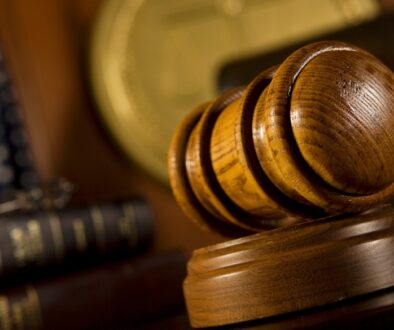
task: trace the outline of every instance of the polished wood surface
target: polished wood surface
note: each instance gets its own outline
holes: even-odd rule
[[[229,90],[211,102],[200,107],[180,125],[174,137],[169,155],[169,170],[174,193],[178,201],[190,218],[213,228],[213,220],[230,231],[236,226],[252,232],[290,224],[306,218],[316,218],[329,214],[359,212],[378,204],[394,194],[394,136],[391,132],[394,125],[394,76],[392,71],[371,55],[356,47],[341,42],[319,42],[304,47],[293,53],[277,68],[270,69],[262,73],[245,88]]]
[[[391,256],[394,250],[394,211],[390,206],[360,216],[330,218],[265,232],[196,250],[188,265],[188,276],[184,283],[184,291],[190,319],[193,326],[202,327],[222,325],[264,318],[337,302],[364,294],[387,288],[394,285],[394,264]]]
[[[243,236],[245,231],[257,231],[261,233],[196,250],[188,266],[188,275],[184,283],[184,290],[189,317],[193,327],[219,326],[271,317],[334,303],[394,286],[394,264],[391,257],[394,250],[394,209],[388,205],[360,215],[349,215],[369,209],[390,198],[394,192],[394,135],[394,76],[392,71],[366,51],[342,42],[318,42],[301,48],[293,53],[280,65],[264,71],[247,86],[228,90],[212,101],[201,105],[188,115],[175,133],[169,152],[169,169],[172,188],[180,205],[188,216],[201,227],[232,236]],[[282,227],[268,232],[264,229]]]
[[[138,168],[132,167],[113,148],[100,124],[96,119],[85,74],[87,49],[89,45],[89,36],[95,14],[102,0],[0,0],[0,41],[14,84],[28,130],[29,140],[33,149],[35,161],[43,181],[48,181],[59,176],[65,176],[78,185],[75,203],[83,203],[136,195],[144,195],[152,204],[157,218],[156,249],[162,250],[171,246],[181,247],[187,251],[223,240],[222,236],[212,233],[203,233],[182,214],[168,189],[151,178]],[[278,319],[264,320],[261,329],[289,329],[290,320],[282,326],[272,326]],[[303,326],[306,321],[305,313],[297,314],[294,329]],[[260,324],[252,323],[234,328],[260,328]],[[393,7],[394,0],[383,0],[387,7]],[[241,230],[234,228],[233,235],[242,235]],[[152,329],[163,328],[162,322],[158,322]],[[202,219],[211,219],[212,227],[217,225],[212,216]],[[340,308],[346,318],[347,311],[341,303]],[[224,234],[229,235],[228,231],[224,229]],[[180,324],[179,329],[186,328]],[[325,307],[322,313],[326,316]],[[328,313],[330,320],[333,314]]]
[[[300,312],[290,313],[274,317],[211,328],[209,329],[224,330],[244,330],[248,329],[259,330],[277,330],[314,329],[321,330],[325,329],[329,330],[350,329],[391,329],[394,321],[394,289],[391,288],[371,294],[343,301],[328,305],[310,309]],[[189,322],[186,311],[175,314],[168,317],[145,324],[137,329],[162,329],[181,330],[192,329]]]
[[[231,329],[244,330],[248,329],[259,330],[280,330],[303,329],[316,329],[321,330],[325,329],[329,330],[350,329],[391,329],[394,321],[394,291],[392,288],[386,290],[360,297],[317,308],[312,309],[299,313],[292,313],[278,317],[255,321],[248,322],[238,325],[222,327],[222,329]]]

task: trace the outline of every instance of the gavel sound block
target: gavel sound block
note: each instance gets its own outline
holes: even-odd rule
[[[222,325],[267,317],[327,304],[394,286],[394,211],[389,207],[376,207],[394,195],[394,73],[371,55],[355,46],[337,42],[320,42],[302,48],[290,55],[280,66],[264,71],[247,86],[226,91],[214,100],[200,106],[187,116],[175,133],[169,152],[169,168],[171,184],[177,201],[189,217],[203,228],[217,231],[230,237],[239,237],[253,232],[258,234],[197,250],[190,261],[184,287],[187,306],[192,325],[198,327]]]

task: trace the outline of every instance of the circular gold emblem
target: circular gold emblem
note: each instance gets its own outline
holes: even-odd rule
[[[198,104],[213,97],[217,92],[218,73],[224,64],[240,58],[260,53],[325,32],[340,28],[356,19],[365,19],[375,13],[372,6],[359,6],[356,14],[345,14],[334,0],[286,0],[276,1],[260,0],[110,0],[105,2],[95,26],[92,43],[91,72],[94,93],[103,119],[108,129],[127,157],[137,162],[145,169],[163,182],[167,182],[167,151],[170,139],[179,121]],[[372,4],[372,0],[362,2]]]

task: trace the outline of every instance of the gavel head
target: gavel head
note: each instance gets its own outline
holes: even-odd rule
[[[394,194],[394,73],[370,54],[356,47],[341,42],[319,42],[299,49],[291,55],[279,66],[263,72],[245,88],[238,88],[227,91],[214,100],[200,106],[188,115],[179,126],[173,138],[169,153],[169,172],[171,184],[177,201],[190,218],[205,228],[210,228],[227,235],[242,235],[246,231],[256,231],[290,224],[301,220],[362,211],[377,205]]]

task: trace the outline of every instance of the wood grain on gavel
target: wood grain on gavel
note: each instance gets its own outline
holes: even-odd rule
[[[259,319],[334,303],[353,297],[394,286],[394,262],[392,257],[394,249],[394,211],[390,206],[367,214],[344,218],[339,217],[305,223],[263,232],[242,238],[196,250],[188,266],[188,276],[184,283],[184,291],[190,320],[193,326],[200,327],[215,326]]]
[[[394,194],[394,76],[391,70],[370,54],[356,47],[338,42],[318,42],[304,47],[293,53],[279,66],[263,72],[246,87],[227,91],[214,100],[200,106],[185,119],[176,132],[169,152],[169,170],[172,187],[178,202],[191,219],[202,226],[232,236],[288,225],[304,219],[320,218],[329,215],[358,212],[373,207]]]
[[[279,66],[263,72],[246,87],[227,91],[214,100],[202,105],[187,116],[176,132],[170,148],[169,159],[170,181],[178,202],[188,216],[202,227],[233,236],[266,229],[279,228],[197,250],[190,261],[184,291],[191,324],[197,327],[214,326],[258,319],[324,305],[394,286],[394,210],[391,206],[378,208],[359,215],[350,215],[378,205],[394,194],[394,77],[392,71],[367,52],[353,46],[337,42],[320,42],[302,48],[291,55]]]

